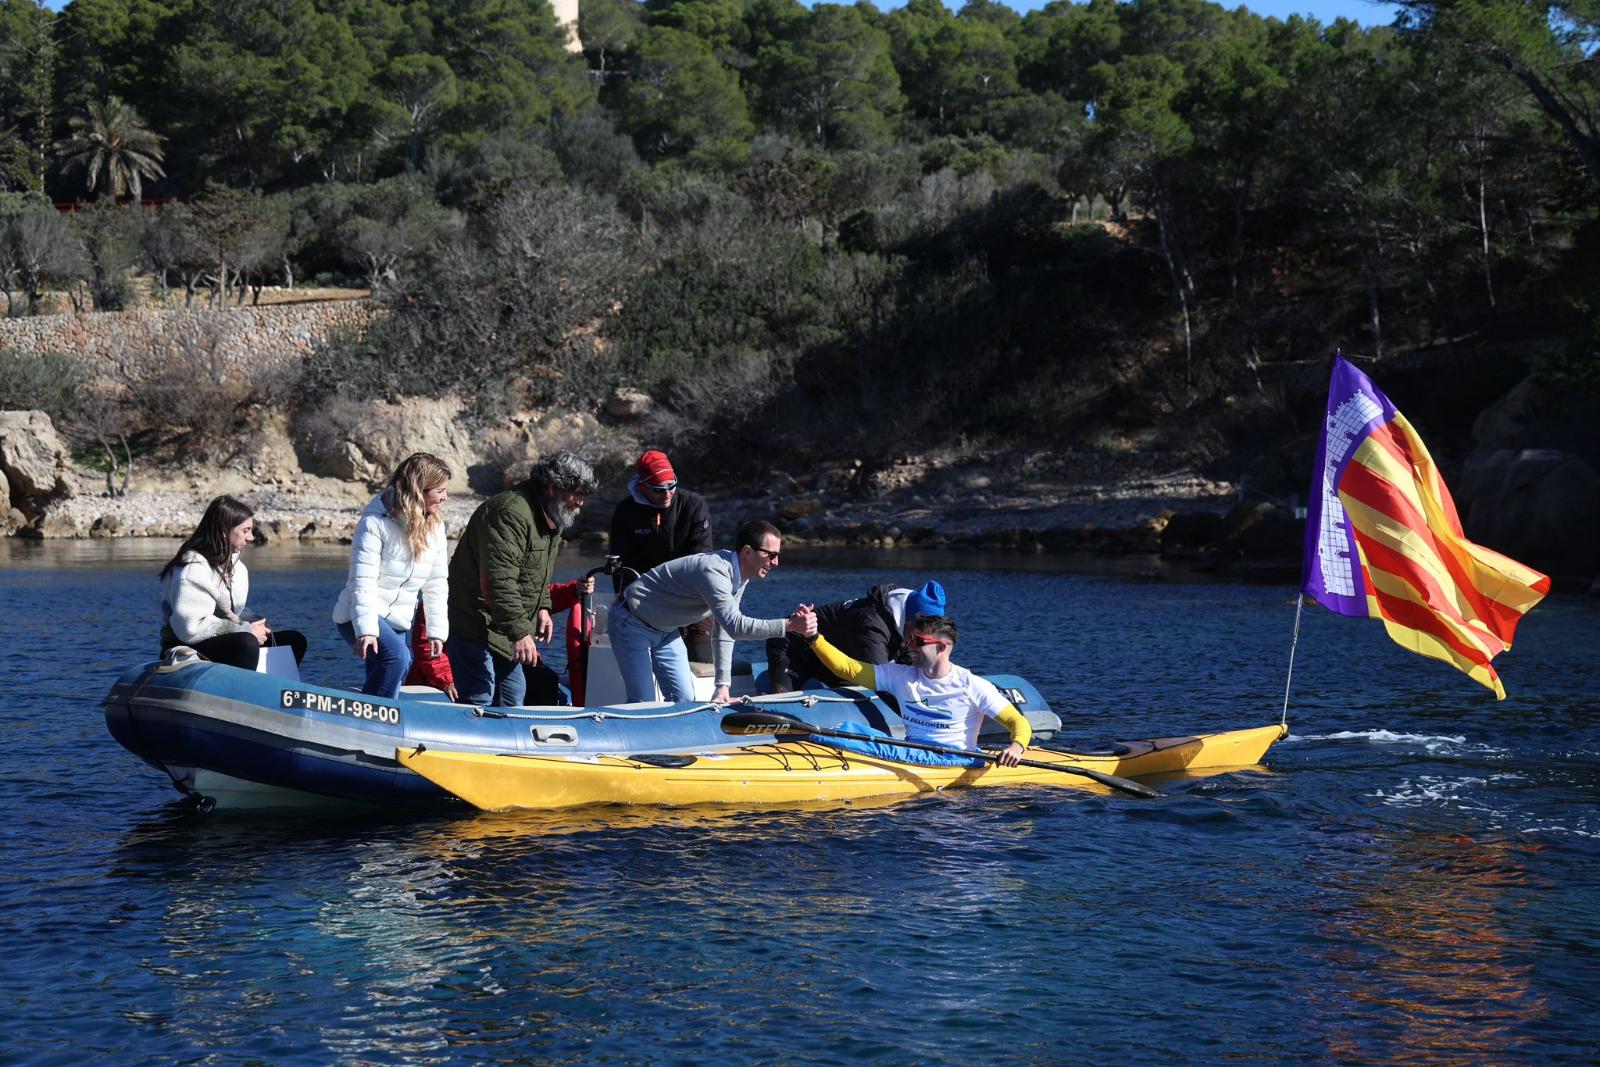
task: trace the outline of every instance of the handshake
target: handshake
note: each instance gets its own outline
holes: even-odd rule
[[[786,632],[797,634],[809,640],[816,637],[818,633],[817,616],[813,605],[802,603],[787,617],[785,628]]]

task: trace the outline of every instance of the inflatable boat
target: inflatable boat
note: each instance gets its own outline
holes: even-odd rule
[[[698,702],[602,703],[581,707],[482,708],[453,702],[436,690],[409,686],[393,701],[303,682],[299,678],[214,664],[179,646],[159,660],[129,670],[114,683],[103,701],[108,728],[118,742],[161,772],[201,809],[279,806],[347,801],[379,805],[457,803],[454,795],[396,759],[396,750],[419,748],[516,755],[627,755],[635,753],[715,752],[750,744],[751,738],[730,738],[720,727],[723,709],[709,703],[711,678],[698,679],[705,691]],[[790,697],[762,697],[763,702],[810,701],[832,720],[861,723],[903,737],[903,724],[884,698],[860,688],[809,689]],[[1016,676],[989,676],[1031,721],[1036,736],[1051,737],[1061,724],[1037,689]],[[588,652],[589,694],[621,694],[620,675],[603,634]],[[747,674],[736,678],[735,694],[758,692],[764,678]]]

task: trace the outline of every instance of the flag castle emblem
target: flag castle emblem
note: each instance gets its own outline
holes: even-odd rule
[[[1550,591],[1548,577],[1507,557],[1466,540],[1452,499],[1427,449],[1407,420],[1364,374],[1341,357],[1336,356],[1308,505],[1302,591],[1337,614],[1380,619],[1394,641],[1420,654],[1449,662],[1503,698],[1506,693],[1490,661],[1509,646],[1518,620]]]

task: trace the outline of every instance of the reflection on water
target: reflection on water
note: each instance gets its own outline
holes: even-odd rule
[[[150,565],[152,575],[173,557],[182,539],[146,538],[32,540],[0,537],[0,566],[45,569],[130,569],[138,571]],[[248,549],[244,557],[249,567],[273,570],[305,567],[315,569],[345,566],[349,557],[349,547],[336,544],[287,540]]]
[[[1464,1056],[1486,1062],[1518,1054],[1548,1016],[1547,999],[1530,983],[1538,948],[1523,934],[1507,929],[1505,913],[1530,880],[1523,862],[1531,847],[1507,842],[1478,843],[1459,835],[1421,833],[1378,838],[1382,850],[1334,877],[1348,899],[1324,923],[1332,994],[1368,1007],[1351,1018],[1382,1017],[1400,1047],[1447,1059]],[[1344,1020],[1323,1030],[1331,1052],[1339,1059],[1371,1060],[1369,1029]]]
[[[921,958],[917,1018],[927,1020],[984,1010],[989,983],[1010,981],[1021,963],[1006,953],[974,958],[971,939],[1028,888],[1006,849],[976,848],[970,816],[937,797],[900,805],[840,805],[781,811],[590,812],[562,824],[549,815],[440,818],[409,824],[373,819],[334,832],[288,820],[199,821],[175,815],[147,821],[123,835],[110,873],[114,884],[137,883],[158,902],[153,951],[140,964],[170,1004],[161,1028],[186,1046],[265,1056],[288,1031],[277,1019],[317,1018],[318,1047],[340,1058],[446,1058],[512,1042],[559,1057],[577,1056],[610,1033],[633,1041],[669,1017],[715,1028],[773,986],[811,993],[786,1006],[787,1025],[831,1025],[856,997],[879,997],[901,987],[880,969],[880,952],[914,952]],[[871,891],[861,878],[865,856],[891,853],[892,881]],[[1008,821],[1004,837],[1026,842],[1030,821]]]

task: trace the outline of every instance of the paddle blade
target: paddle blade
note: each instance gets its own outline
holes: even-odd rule
[[[1133,780],[1088,769],[1082,769],[1084,775],[1108,787],[1132,796],[1149,799],[1160,798],[1166,795],[1157,790]]]
[[[789,715],[767,711],[736,711],[725,715],[720,724],[726,734],[807,734],[816,732],[816,727]]]

